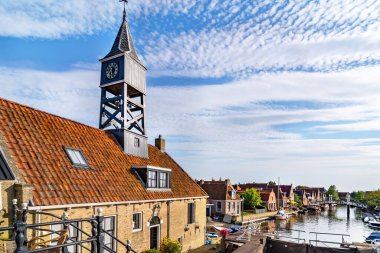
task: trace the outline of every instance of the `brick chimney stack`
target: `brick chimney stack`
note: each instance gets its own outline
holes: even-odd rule
[[[164,140],[160,134],[159,137],[155,139],[155,145],[161,152],[165,152],[165,138]]]

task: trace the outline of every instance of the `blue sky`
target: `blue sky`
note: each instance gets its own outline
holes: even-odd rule
[[[281,177],[281,182],[326,187],[335,183],[340,190],[375,189],[380,187],[380,1],[219,1],[215,0],[187,1],[162,0],[152,1],[131,1],[127,8],[129,23],[138,53],[148,70],[148,134],[151,142],[160,133],[167,139],[168,152],[195,178],[230,178],[235,182],[266,182]],[[97,127],[100,91],[98,87],[100,66],[98,59],[106,55],[111,47],[122,17],[122,5],[116,0],[73,1],[16,1],[4,0],[0,4],[0,96]]]

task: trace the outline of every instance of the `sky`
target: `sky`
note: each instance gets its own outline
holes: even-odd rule
[[[150,144],[161,133],[166,140],[167,151],[194,179],[229,178],[235,183],[279,181],[286,184],[328,187],[333,184],[343,191],[380,189],[380,0],[292,1],[194,0],[131,0],[127,7],[127,17],[139,57],[148,69],[147,128]],[[99,115],[100,89],[100,59],[109,52],[122,19],[123,5],[116,0],[68,0],[62,1],[40,0],[2,0],[0,4],[0,97],[11,100],[97,127]]]

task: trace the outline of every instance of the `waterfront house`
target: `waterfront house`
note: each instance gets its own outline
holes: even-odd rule
[[[273,190],[274,189],[265,189],[263,190],[259,190],[260,196],[262,201],[262,205],[266,207],[268,211],[273,211],[277,210],[277,204],[276,195]]]
[[[138,252],[159,247],[163,238],[168,237],[181,242],[184,251],[203,245],[206,225],[206,208],[207,194],[178,164],[165,150],[165,141],[161,136],[155,140],[155,146],[147,144],[145,109],[146,91],[146,70],[136,53],[124,12],[123,20],[111,50],[101,61],[101,107],[99,129],[0,98],[0,165],[2,173],[0,178],[1,196],[1,226],[8,226],[12,221],[12,199],[17,199],[19,207],[23,203],[27,203],[29,212],[27,223],[55,221],[56,218],[40,213],[45,212],[61,217],[65,211],[70,219],[89,218],[97,214],[96,210],[101,207],[104,215],[104,228],[111,234],[124,242],[131,241],[132,248]],[[106,235],[105,240],[106,246],[118,252],[124,252],[125,248],[115,242],[110,235]],[[86,223],[76,222],[76,226],[91,234],[91,227]],[[69,252],[81,252],[80,248],[72,247]],[[63,228],[53,224],[49,229],[58,230]],[[78,234],[74,227],[72,234]],[[10,235],[2,233],[2,238]]]
[[[351,194],[348,192],[338,192],[339,200],[345,202],[346,202],[349,197]]]
[[[312,204],[324,201],[326,197],[326,195],[325,197],[326,192],[325,188],[321,187],[313,187],[301,186],[297,186],[296,188],[297,192],[299,190],[303,190],[305,191],[308,198],[309,205],[310,204]]]
[[[209,196],[208,203],[211,204],[211,216],[214,217],[216,216],[222,218],[226,215],[230,215],[233,219],[237,220],[240,218],[242,207],[242,200],[237,192],[237,190],[231,183],[230,178],[225,180],[213,180],[209,181],[201,180],[197,181],[197,182]]]
[[[245,184],[239,184],[238,186],[242,188],[244,190],[248,188],[254,188],[259,191],[264,190],[273,190],[276,196],[276,199],[278,199],[277,207],[278,204],[279,208],[286,208],[290,206],[292,201],[294,201],[293,185],[281,185],[279,186],[267,183],[247,183]]]
[[[308,204],[308,198],[306,193],[305,190],[296,190],[295,189],[294,194],[297,194],[302,203],[303,206],[307,206]]]

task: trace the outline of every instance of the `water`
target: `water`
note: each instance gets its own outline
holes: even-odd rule
[[[307,233],[300,233],[300,237],[309,240],[315,240],[315,234],[310,234],[310,232],[335,233],[338,234],[347,234],[351,236],[343,238],[345,242],[364,242],[364,240],[371,232],[375,231],[362,221],[362,211],[356,208],[350,208],[350,218],[347,219],[347,206],[339,206],[331,210],[323,211],[319,214],[313,214],[309,213],[304,215],[299,214],[299,215],[290,217],[287,221],[270,221],[266,222],[261,225],[263,229],[267,229],[271,231],[277,230],[281,231],[280,233],[284,235],[298,238],[298,232],[293,230],[301,230]],[[318,240],[322,240],[338,242],[342,242],[342,236],[322,235],[318,235]]]

